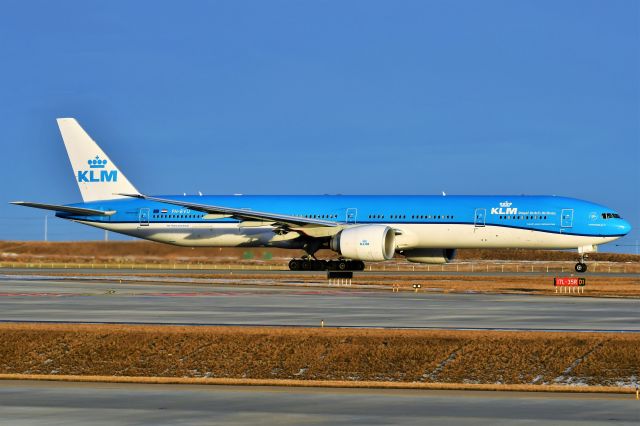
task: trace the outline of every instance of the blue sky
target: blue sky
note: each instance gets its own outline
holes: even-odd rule
[[[434,194],[444,190],[451,194],[557,194],[595,201],[618,210],[636,229],[618,244],[634,244],[640,237],[640,3],[636,1],[235,1],[55,1],[4,1],[0,22],[0,138],[3,147],[0,196],[0,239],[42,239],[43,213],[5,204],[12,200],[74,202],[80,199],[54,118],[75,116],[140,190],[147,193],[348,194]],[[49,239],[100,239],[102,232],[51,219]]]

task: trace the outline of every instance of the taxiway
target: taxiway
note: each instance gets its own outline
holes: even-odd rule
[[[630,394],[577,394],[549,393],[348,389],[175,385],[160,385],[15,381],[0,381],[0,418],[11,425],[42,424],[93,424],[97,425],[144,424],[347,424],[367,425],[384,424],[437,424],[460,425],[530,424],[534,422],[569,425],[636,424],[640,421],[640,403]]]
[[[458,294],[435,292],[423,288],[421,293],[338,288],[289,286],[278,287],[222,284],[180,284],[161,282],[137,283],[97,278],[92,280],[40,279],[33,277],[6,277],[0,277],[0,321],[164,324],[282,326],[318,326],[322,320],[326,326],[355,327],[518,330],[640,332],[639,299],[483,294]]]

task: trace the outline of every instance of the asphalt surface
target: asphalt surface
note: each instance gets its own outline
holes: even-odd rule
[[[589,297],[471,294],[446,294],[439,292],[405,293],[320,287],[276,287],[244,285],[229,285],[230,279],[220,284],[131,283],[124,281],[97,279],[89,281],[55,280],[40,280],[34,277],[0,277],[0,321],[23,321],[211,325],[318,326],[323,319],[325,326],[354,327],[527,330],[574,331],[615,331],[640,332],[640,300]]]
[[[45,424],[52,425],[89,424],[93,425],[152,424],[187,424],[191,425],[210,424],[238,425],[243,424],[341,424],[371,425],[384,424],[510,425],[522,425],[543,422],[556,425],[597,425],[606,424],[637,425],[640,421],[640,403],[631,394],[571,394],[549,393],[399,390],[348,389],[174,385],[107,384],[21,381],[0,381],[0,423],[15,425]]]
[[[249,265],[246,269],[241,268],[199,269],[178,269],[110,268],[100,268],[97,264],[95,268],[5,268],[0,270],[7,274],[21,274],[28,273],[45,274],[49,273],[64,274],[123,274],[143,274],[148,273],[168,275],[182,275],[186,274],[193,275],[231,275],[235,274],[254,275],[315,276],[319,278],[326,277],[326,271],[305,271],[271,270],[263,266],[258,269]],[[535,266],[536,271],[532,272],[525,266],[518,272],[487,271],[482,268],[473,272],[466,271],[457,272],[449,266],[445,266],[444,271],[439,270],[439,265],[433,265],[430,272],[421,267],[417,270],[390,269],[385,271],[376,270],[372,271],[367,270],[354,272],[354,276],[472,276],[503,277],[526,276],[554,276],[575,274],[581,277],[613,277],[640,278],[640,273],[604,272],[589,272],[578,274],[571,268],[566,268],[564,272],[557,271],[543,272],[540,266]]]

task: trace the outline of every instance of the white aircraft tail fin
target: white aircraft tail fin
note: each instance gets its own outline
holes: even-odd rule
[[[90,136],[86,133],[74,118],[58,118],[57,121],[82,197],[85,202],[121,198],[125,197],[121,193],[139,194],[137,190]]]

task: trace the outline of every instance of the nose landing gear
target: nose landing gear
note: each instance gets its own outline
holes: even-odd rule
[[[588,268],[586,263],[584,263],[586,258],[587,258],[587,254],[582,253],[584,254],[581,254],[580,259],[575,265],[575,271],[579,273],[583,273],[587,271]]]
[[[587,266],[585,263],[579,262],[575,264],[575,271],[579,273],[582,273],[587,271]]]

